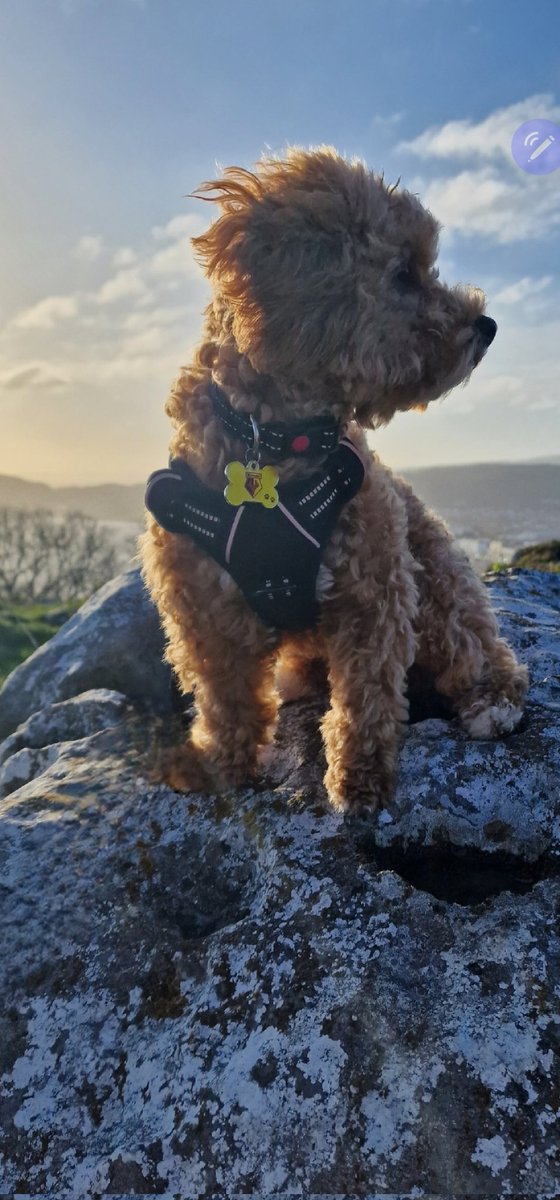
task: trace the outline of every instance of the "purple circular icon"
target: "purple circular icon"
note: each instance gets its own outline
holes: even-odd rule
[[[548,120],[539,118],[523,123],[515,132],[512,139],[511,150],[514,160],[526,172],[537,175],[544,175],[552,172],[560,167],[560,126]]]

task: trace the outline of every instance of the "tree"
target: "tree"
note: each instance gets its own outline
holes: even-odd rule
[[[46,510],[28,511],[9,507],[0,509],[0,600],[13,604],[27,604],[37,602],[62,602],[89,595],[117,573],[119,556],[110,532],[93,518],[78,512],[59,514]]]

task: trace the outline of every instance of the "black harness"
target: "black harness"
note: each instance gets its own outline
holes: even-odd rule
[[[182,458],[171,458],[169,468],[153,472],[147,482],[145,504],[160,525],[170,533],[185,534],[229,572],[250,605],[264,623],[284,632],[295,632],[313,627],[320,613],[315,591],[321,556],[344,507],[359,491],[366,471],[360,456],[350,438],[339,439],[330,421],[301,422],[307,432],[294,431],[294,426],[277,426],[282,436],[282,457],[325,453],[324,437],[335,438],[324,467],[307,479],[278,485],[278,502],[275,508],[263,508],[262,504],[244,503],[235,509],[220,493],[203,483]],[[251,419],[247,414],[235,414],[233,432],[251,444],[254,435]],[[271,455],[267,440],[277,427],[262,425],[258,427],[260,445]],[[248,423],[245,435],[236,420],[242,415]],[[226,427],[233,411],[226,400],[228,411],[222,419]],[[276,458],[281,445],[271,452]]]

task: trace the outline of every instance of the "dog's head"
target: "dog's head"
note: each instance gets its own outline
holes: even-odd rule
[[[339,383],[351,413],[365,426],[386,423],[397,411],[424,406],[468,378],[495,335],[496,323],[483,314],[484,294],[476,288],[444,286],[435,270],[439,225],[414,194],[388,186],[359,160],[348,161],[329,147],[308,151],[292,146],[283,159],[264,158],[253,173],[237,167],[226,168],[223,179],[201,185],[195,194],[220,203],[222,214],[204,235],[193,239],[194,250],[211,280],[217,302],[224,307],[238,348],[257,371],[290,384]]]

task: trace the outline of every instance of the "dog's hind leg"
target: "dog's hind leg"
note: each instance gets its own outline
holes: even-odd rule
[[[283,639],[276,666],[275,683],[281,702],[286,703],[313,696],[326,695],[328,688],[326,667],[321,646],[317,638],[308,634]]]
[[[407,505],[410,548],[415,559],[422,569],[417,578],[420,594],[417,661],[419,666],[429,668],[438,691],[450,700],[464,728],[474,738],[493,738],[512,731],[521,719],[528,682],[528,668],[519,664],[510,646],[499,635],[499,628],[484,586],[440,519],[427,509],[404,480],[395,478],[395,485]]]

